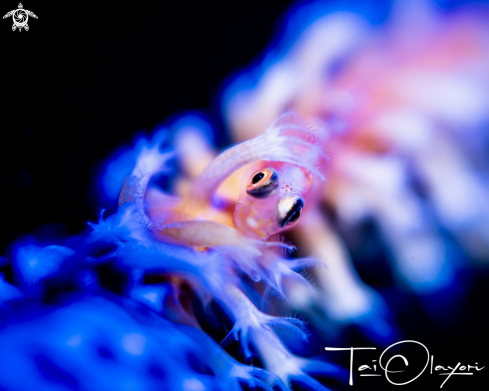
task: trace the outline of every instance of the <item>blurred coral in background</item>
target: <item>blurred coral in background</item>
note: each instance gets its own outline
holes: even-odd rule
[[[488,324],[480,321],[487,289],[489,253],[489,131],[489,8],[484,4],[467,4],[445,9],[429,1],[394,1],[388,19],[380,23],[374,19],[375,5],[325,2],[297,3],[286,16],[281,34],[260,62],[228,81],[222,92],[222,114],[233,145],[219,156],[212,124],[195,114],[184,115],[147,138],[139,137],[132,148],[114,153],[104,164],[98,179],[99,197],[107,205],[120,204],[115,213],[90,223],[87,231],[71,238],[57,234],[56,226],[45,227],[43,235],[25,235],[12,244],[6,258],[0,258],[0,302],[0,388],[7,390],[143,390],[336,389],[348,388],[349,356],[326,353],[325,346],[376,346],[380,349],[402,339],[422,341],[455,363],[461,353],[442,350],[449,339],[457,348],[479,343]],[[260,237],[267,215],[287,199],[289,203],[281,220]],[[297,186],[294,194],[267,188],[278,172]],[[275,192],[269,203],[253,203],[263,176],[267,181],[258,191]],[[372,378],[356,386],[371,384],[378,388],[385,384]]]
[[[367,220],[375,222],[391,256],[396,283],[420,294],[431,293],[454,285],[457,267],[479,267],[489,260],[487,158],[488,85],[489,69],[487,7],[471,5],[448,13],[441,13],[434,4],[426,1],[400,1],[393,4],[390,17],[385,24],[372,28],[362,16],[349,12],[332,12],[319,17],[304,28],[284,54],[277,49],[270,53],[266,67],[259,67],[241,76],[229,86],[223,108],[235,141],[239,141],[260,133],[274,117],[285,109],[292,108],[303,118],[315,125],[331,158],[322,200],[348,244],[359,240],[351,230]],[[314,2],[291,15],[289,25],[296,27],[304,19],[318,15],[323,4]],[[467,260],[459,261],[453,246],[460,246]],[[347,311],[348,306],[339,306],[341,311]],[[349,263],[344,254],[342,263]]]

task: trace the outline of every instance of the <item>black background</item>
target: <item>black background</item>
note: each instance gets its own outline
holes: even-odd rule
[[[200,110],[216,125],[218,134],[224,135],[219,109],[219,95],[226,78],[260,59],[273,37],[277,22],[291,3],[286,1],[170,1],[117,2],[93,5],[85,2],[68,2],[50,3],[34,1],[24,2],[23,6],[37,15],[39,19],[29,18],[30,31],[12,31],[12,17],[1,20],[0,30],[2,53],[2,117],[0,147],[2,174],[1,188],[2,232],[0,239],[0,253],[4,254],[8,244],[20,234],[32,232],[36,227],[51,223],[61,223],[71,235],[83,229],[87,221],[95,219],[100,206],[93,197],[94,166],[122,144],[131,145],[135,133],[142,130],[150,134],[155,127],[188,110]],[[17,1],[2,2],[2,15],[17,7]],[[219,140],[224,146],[226,140],[222,136]]]

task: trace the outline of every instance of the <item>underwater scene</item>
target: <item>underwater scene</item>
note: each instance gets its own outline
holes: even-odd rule
[[[153,86],[163,96],[180,73],[160,75],[157,61],[166,61],[186,75],[202,61],[205,70],[206,53],[172,47],[168,53],[182,50],[180,59],[135,60],[124,55],[157,44],[161,30],[141,30],[141,37],[157,34],[148,41],[126,37],[131,49],[111,47],[106,42],[126,34],[116,20],[129,11],[100,8],[101,15],[111,11],[113,32],[91,28],[89,38],[92,59],[77,65],[79,72],[116,57],[122,66],[104,68],[104,78],[82,79],[60,60],[52,72],[70,72],[69,81],[88,92],[84,99],[55,84],[53,105],[47,87],[50,77],[34,68],[48,66],[40,56],[20,68],[27,78],[31,68],[39,80],[32,97],[15,87],[19,74],[11,80],[11,117],[25,125],[21,128],[5,126],[5,133],[19,132],[13,142],[2,137],[2,154],[12,174],[3,183],[5,233],[0,261],[0,390],[182,390],[267,390],[428,389],[480,389],[487,381],[489,264],[489,7],[486,2],[402,0],[394,1],[308,1],[266,6],[260,16],[259,4],[234,21],[255,20],[271,29],[249,39],[265,49],[231,64],[225,59],[228,40],[223,37],[221,66],[212,77],[197,71],[188,80],[206,79],[210,90],[199,99],[212,108],[195,110],[191,89],[170,97],[163,116],[147,100],[140,85]],[[39,34],[40,39],[62,31],[41,7],[25,3],[38,17],[23,34],[4,26],[11,45],[42,46],[22,40]],[[49,140],[36,133],[36,121],[57,125],[51,109],[70,119],[75,129],[91,115],[100,123],[95,130],[70,130]],[[202,23],[202,29],[216,29],[206,6],[191,4],[193,23]],[[143,6],[153,22],[170,10],[159,3]],[[41,187],[36,168],[52,167],[52,178]],[[55,145],[68,145],[61,160],[49,156]],[[135,97],[126,101],[123,80],[132,86]],[[73,197],[57,188],[65,183],[80,194]],[[44,114],[30,118],[27,108],[38,105]],[[157,118],[156,122],[138,123],[145,112]],[[79,58],[61,54],[56,57],[70,64]],[[67,53],[88,50],[74,43]],[[107,83],[111,95],[97,92]],[[244,36],[254,27],[241,25]],[[241,49],[238,41],[229,56]],[[81,18],[73,26],[83,29]],[[79,11],[88,18],[91,10]]]

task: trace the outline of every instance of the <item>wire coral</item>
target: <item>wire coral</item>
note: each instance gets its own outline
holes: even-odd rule
[[[220,389],[239,388],[241,383],[264,389],[289,389],[291,377],[300,376],[303,382],[321,387],[302,370],[309,364],[293,356],[278,335],[291,335],[307,341],[305,323],[301,318],[269,315],[260,310],[246,293],[253,290],[245,281],[264,281],[268,288],[285,297],[283,286],[292,279],[310,287],[308,280],[293,270],[315,263],[312,259],[286,260],[276,249],[295,250],[294,246],[277,238],[276,234],[294,225],[311,198],[313,182],[323,178],[318,169],[326,158],[311,130],[301,125],[294,113],[285,113],[263,136],[236,146],[220,154],[195,181],[187,195],[181,198],[164,193],[151,183],[152,177],[168,170],[168,163],[174,156],[174,152],[160,152],[160,135],[139,144],[133,170],[124,181],[119,198],[119,207],[116,213],[105,218],[103,209],[98,222],[89,223],[91,232],[76,239],[76,244],[40,246],[34,241],[15,245],[13,266],[21,291],[3,280],[2,296],[15,311],[34,304],[18,299],[24,295],[36,300],[39,311],[45,312],[39,300],[57,297],[63,290],[76,288],[77,294],[59,296],[64,303],[37,320],[8,325],[1,337],[10,341],[2,352],[5,359],[17,345],[21,353],[11,363],[25,369],[32,365],[26,350],[29,342],[18,342],[29,327],[38,333],[49,324],[64,323],[60,330],[46,330],[45,339],[57,339],[62,345],[38,346],[33,358],[41,373],[33,380],[39,390],[54,382],[70,388],[86,388],[88,383],[79,374],[87,369],[76,363],[83,355],[97,354],[104,367],[111,361],[123,361],[132,369],[109,388],[117,389],[123,382],[133,382],[142,389],[162,382],[171,389]],[[224,224],[222,216],[225,212],[212,204],[215,190],[233,171],[252,163],[256,172],[244,182],[261,186],[259,191],[241,191],[234,219],[253,228],[254,235],[243,233],[237,224]],[[210,308],[215,302],[235,325],[220,341],[201,335],[207,319],[219,319]],[[223,348],[232,338],[239,340],[245,360],[261,359],[263,369],[238,363]],[[12,371],[0,376],[0,383],[9,386],[20,380]],[[276,372],[277,354],[291,364]],[[136,380],[145,364],[151,372],[143,381]],[[272,175],[263,182],[263,158]],[[164,346],[165,356],[155,357],[158,346]],[[65,363],[62,357],[79,357]],[[99,385],[106,387],[104,379],[97,379]],[[103,336],[106,328],[111,330],[110,336]],[[324,373],[332,372],[332,365]]]

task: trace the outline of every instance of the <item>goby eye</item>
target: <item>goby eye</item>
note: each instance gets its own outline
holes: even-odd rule
[[[294,196],[282,198],[278,204],[277,217],[278,223],[280,227],[292,226],[299,220],[302,210],[304,206],[304,202],[301,197]]]
[[[270,168],[265,168],[252,176],[248,184],[246,189],[247,193],[254,197],[259,198],[263,198],[269,195],[277,188],[279,183],[279,179],[278,175],[274,169]]]

